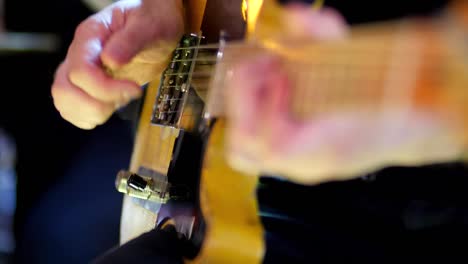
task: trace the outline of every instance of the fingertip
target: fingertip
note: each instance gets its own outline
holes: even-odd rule
[[[67,112],[66,109],[58,109],[58,113],[60,114],[61,118],[70,124],[78,128],[85,130],[90,130],[94,129],[97,125],[91,122],[85,121],[84,121],[77,119],[76,115],[71,114],[68,110]]]
[[[97,127],[95,126],[97,125],[92,124],[84,123],[80,123],[82,124],[75,124],[75,126],[83,130],[92,130]]]

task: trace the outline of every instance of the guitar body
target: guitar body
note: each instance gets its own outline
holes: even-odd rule
[[[173,183],[179,181],[189,185],[192,196],[186,201],[163,204],[160,210],[148,210],[148,204],[140,199],[124,195],[121,219],[120,242],[122,244],[154,228],[165,217],[171,217],[182,222],[181,226],[177,223],[179,230],[191,233],[191,229],[196,229],[195,222],[203,222],[203,229],[194,232],[202,232],[203,242],[198,246],[199,254],[193,259],[186,261],[196,263],[260,263],[264,252],[263,231],[258,214],[255,192],[258,177],[237,173],[226,164],[223,155],[224,120],[220,119],[204,129],[205,133],[191,133],[171,126],[155,125],[151,123],[155,102],[163,80],[154,80],[147,85],[143,103],[140,114],[129,171],[145,176],[150,176]],[[229,3],[219,0],[212,0],[205,3],[198,1],[188,1],[187,10],[191,10],[187,15],[187,19],[191,21],[190,32],[196,33],[203,23],[203,35],[208,43],[216,43],[222,30],[227,32],[231,40],[242,37],[244,24],[241,12],[241,1],[236,0]],[[153,76],[161,76],[166,68],[161,67]],[[202,20],[199,15],[204,15]]]
[[[168,127],[152,126],[150,122],[152,112],[152,108],[159,86],[159,82],[154,81],[148,85],[137,130],[132,157],[129,170],[137,173],[140,167],[145,167],[154,171],[167,175],[173,147],[178,134],[177,130]],[[120,232],[120,244],[124,243],[154,228],[157,220],[157,214],[138,205],[134,201],[132,197],[125,195],[123,201]],[[156,160],[155,156],[159,156]]]
[[[243,174],[233,170],[227,163],[225,159],[225,143],[224,138],[225,120],[221,119],[215,121],[209,134],[204,156],[201,173],[200,196],[201,210],[206,222],[205,238],[199,254],[194,263],[260,263],[265,251],[263,228],[258,213],[258,207],[256,197],[256,189],[258,177],[254,175]]]

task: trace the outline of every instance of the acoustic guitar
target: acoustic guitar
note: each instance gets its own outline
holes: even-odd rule
[[[467,48],[459,45],[468,26],[466,1],[456,1],[439,17],[429,20],[408,19],[377,24],[356,26],[346,39],[330,43],[312,42],[292,42],[281,35],[283,8],[273,0],[236,2],[238,12],[223,22],[237,18],[238,23],[247,25],[244,37],[229,39],[229,31],[213,36],[205,33],[222,32],[222,27],[200,31],[213,9],[213,1],[188,1],[187,8],[192,34],[186,34],[169,55],[167,66],[155,76],[161,76],[147,85],[139,119],[130,169],[119,172],[116,181],[116,189],[125,194],[121,222],[121,244],[153,228],[166,216],[173,217],[178,230],[193,244],[194,251],[185,261],[197,263],[260,263],[265,252],[264,232],[261,224],[255,195],[259,172],[240,163],[228,163],[225,157],[224,132],[228,120],[224,117],[223,87],[228,80],[225,61],[250,52],[266,51],[281,57],[288,72],[299,84],[293,87],[290,111],[299,118],[307,118],[314,114],[333,111],[346,111],[356,108],[374,113],[388,109],[414,107],[443,115],[454,125],[448,136],[459,138],[459,142],[467,142],[467,109],[468,65]],[[317,97],[316,87],[307,86],[311,80],[327,86]],[[222,12],[215,12],[212,16],[223,17]]]

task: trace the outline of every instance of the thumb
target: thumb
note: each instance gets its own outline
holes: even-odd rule
[[[105,65],[113,69],[118,68],[128,63],[136,55],[153,41],[158,35],[155,29],[153,32],[149,32],[146,25],[146,30],[142,30],[145,26],[144,19],[139,20],[130,18],[124,27],[112,34],[111,36],[105,45],[101,55],[101,59]]]

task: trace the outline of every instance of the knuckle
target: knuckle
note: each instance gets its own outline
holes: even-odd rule
[[[68,79],[69,77],[70,82],[71,82],[75,85],[79,86],[85,79],[89,79],[92,78],[92,74],[86,66],[87,65],[80,64],[78,65],[76,65],[70,69]]]
[[[78,87],[84,91],[90,96],[97,99],[104,100],[108,100],[112,99],[112,89],[107,88],[105,80],[102,79],[98,72],[93,67],[86,64],[80,64],[75,66],[71,69],[69,73],[68,78],[72,84]]]

